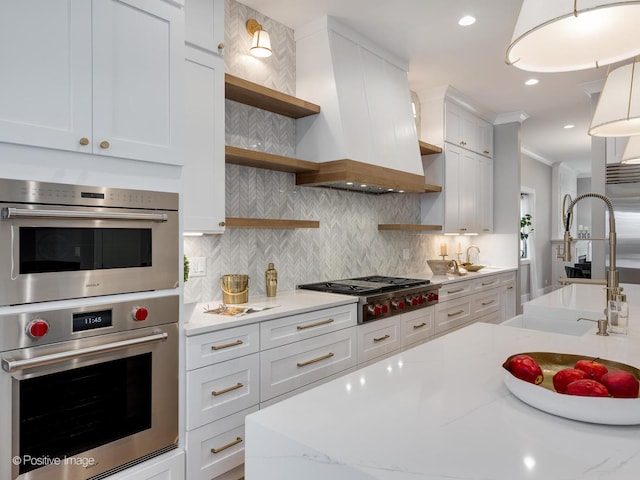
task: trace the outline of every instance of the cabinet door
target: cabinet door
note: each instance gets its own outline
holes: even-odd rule
[[[477,124],[476,135],[478,142],[478,148],[477,152],[490,158],[493,158],[493,125],[486,121],[481,119],[477,119]]]
[[[476,118],[462,108],[450,102],[445,102],[445,140],[455,145],[474,151],[477,149],[477,129]]]
[[[225,0],[188,0],[185,5],[184,11],[185,33],[185,42],[189,45],[195,46],[217,55],[223,55],[224,49],[224,17],[225,13],[224,8]]]
[[[476,209],[477,233],[491,233],[493,229],[493,159],[477,155],[477,175],[476,186],[477,190]]]
[[[435,306],[431,306],[400,315],[401,317],[402,347],[404,349],[421,343],[431,338],[435,332]]]
[[[187,46],[185,62],[185,160],[182,172],[184,221],[184,230],[188,232],[217,233],[224,233],[225,207],[224,106],[224,60],[214,55]]]
[[[91,3],[86,1],[62,0],[31,0],[27,2],[16,1],[4,2],[0,16],[0,63],[2,70],[0,77],[0,141],[66,150],[91,152],[91,145],[80,145],[80,138],[91,138]]]
[[[93,35],[93,133],[94,153],[112,156],[180,165],[183,159],[179,140],[179,125],[183,104],[182,64],[184,43],[182,10],[164,2],[141,0],[94,0],[92,17]]]

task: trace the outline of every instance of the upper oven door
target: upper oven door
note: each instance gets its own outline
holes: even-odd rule
[[[0,245],[5,246],[0,253],[0,305],[10,305],[111,294],[175,288],[179,281],[179,253],[178,212],[113,208],[4,204],[0,224]]]

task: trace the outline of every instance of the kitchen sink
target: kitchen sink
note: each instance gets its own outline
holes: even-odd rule
[[[545,318],[522,314],[515,317],[502,323],[501,325],[511,327],[530,329],[577,336],[580,336],[597,331],[596,323],[584,320],[582,321],[561,319],[550,317]]]

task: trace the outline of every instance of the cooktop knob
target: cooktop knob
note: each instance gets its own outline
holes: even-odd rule
[[[42,337],[47,334],[49,328],[49,324],[45,320],[41,319],[33,319],[27,326],[27,333],[30,337],[34,338],[38,338]]]
[[[399,301],[392,301],[392,307],[396,309],[397,310],[401,310],[405,308],[405,302],[401,300],[397,300]]]
[[[388,313],[389,309],[388,305],[387,304],[383,304],[381,308],[382,309],[382,313]]]
[[[145,321],[148,317],[148,312],[147,308],[141,306],[137,306],[133,308],[132,316],[135,321]]]
[[[369,305],[368,308],[368,312],[373,315],[376,316],[380,315],[382,313],[382,309],[381,306],[377,305],[375,306]]]

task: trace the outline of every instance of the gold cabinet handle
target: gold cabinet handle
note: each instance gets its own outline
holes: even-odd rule
[[[491,285],[497,283],[496,281],[489,281],[491,282],[481,283],[481,286],[486,286]]]
[[[223,221],[222,221],[217,224],[221,227],[225,227],[226,225],[227,224]]]
[[[224,43],[222,42],[220,43],[219,43],[217,47],[219,51],[220,50],[223,50],[225,47]]]
[[[297,330],[306,330],[304,329],[312,328],[318,326],[329,324],[334,322],[334,318],[331,318],[324,320],[313,323],[312,324],[300,325],[296,326]]]
[[[84,137],[81,137],[83,138],[80,138],[79,143],[80,145],[85,146],[89,144],[90,142],[88,138]]]
[[[514,288],[513,286],[506,287],[508,288],[506,289],[510,290]]]
[[[448,317],[458,316],[457,315],[464,313],[464,310],[461,310],[454,312],[446,314],[448,315]]]
[[[447,294],[451,294],[458,293],[464,291],[464,288],[459,288],[454,290],[449,290],[448,289]]]
[[[104,140],[99,144],[99,145],[101,149],[108,149],[110,147],[110,143],[108,141]]]
[[[244,440],[240,437],[237,437],[235,440],[229,443],[218,448],[213,448],[211,449],[211,453],[216,454],[221,452],[229,448],[242,442]]]
[[[481,305],[484,306],[489,305],[495,302],[495,300],[489,300],[491,301],[482,302]]]
[[[334,354],[330,352],[328,354],[306,361],[297,363],[297,367],[302,367],[330,358],[334,356]]]
[[[243,341],[241,340],[237,340],[237,341],[221,345],[214,345],[210,348],[214,351],[232,347],[235,346],[242,345]]]
[[[424,322],[422,323],[417,325],[413,325],[413,328],[416,329],[422,328],[428,325]]]
[[[387,334],[382,337],[374,338],[373,340],[374,342],[378,342],[386,340],[386,339],[390,338],[390,335]]]
[[[242,383],[238,382],[236,385],[222,389],[222,390],[213,391],[211,392],[213,396],[218,396],[235,390],[243,387],[244,386]]]
[[[490,153],[488,150],[484,150],[483,153],[487,155]]]

